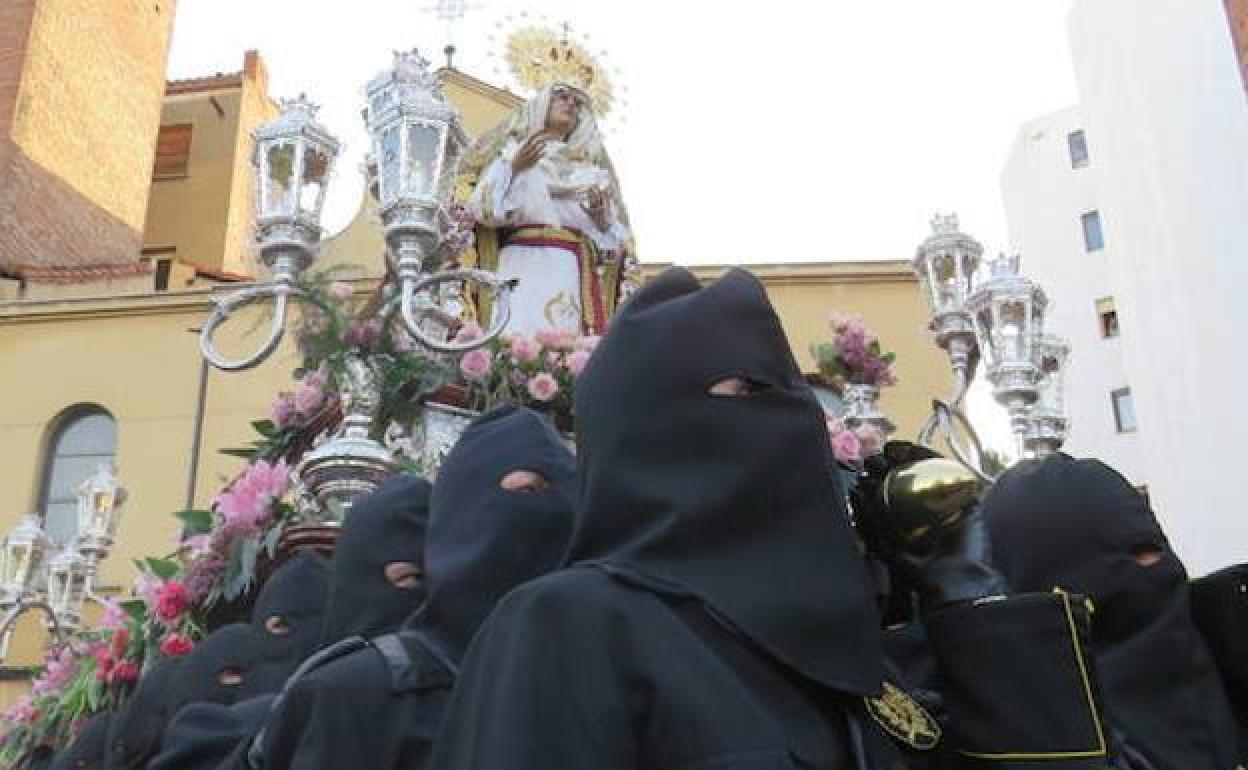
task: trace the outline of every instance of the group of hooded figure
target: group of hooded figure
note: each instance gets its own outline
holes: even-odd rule
[[[1242,762],[1246,686],[1244,573],[1229,569],[1193,587],[1144,499],[1118,474],[1100,462],[1059,455],[1021,463],[1000,477],[959,530],[922,552],[885,555],[904,575],[917,612],[907,623],[884,627],[875,561],[851,518],[842,476],[832,471],[824,418],[759,281],[737,270],[703,288],[688,271],[672,269],[651,282],[620,309],[577,383],[575,458],[543,417],[524,408],[501,408],[477,418],[443,462],[434,485],[412,476],[394,477],[347,514],[332,562],[310,552],[297,554],[271,576],[255,602],[250,621],[216,628],[188,657],[154,662],[121,710],[93,717],[50,767],[140,770],[401,770],[903,770],[917,768],[1233,770]],[[878,503],[879,477],[928,455],[923,448],[894,441],[863,474],[852,496],[856,516]]]

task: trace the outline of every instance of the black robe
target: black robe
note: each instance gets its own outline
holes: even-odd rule
[[[98,770],[104,767],[107,745],[108,729],[112,714],[105,712],[88,719],[77,736],[66,748],[59,752],[49,766],[49,770]]]
[[[501,602],[468,649],[433,753],[436,770],[671,770],[876,769],[963,767],[975,762],[940,741],[942,724],[886,678],[874,590],[847,515],[839,480],[827,472],[831,455],[822,412],[803,380],[758,280],[737,270],[703,290],[687,271],[672,270],[655,280],[624,305],[580,377],[576,402],[580,488],[570,567],[519,587]],[[986,732],[994,739],[966,746],[1070,749],[1070,755],[1044,766],[1066,770],[1108,766],[1096,743],[1096,708],[1077,663],[1083,612],[1061,597],[1046,596],[982,606],[966,603],[943,608],[929,618],[934,643],[951,663],[950,713],[969,721],[962,733],[971,741]],[[1008,696],[1003,677],[1032,698],[1070,712],[1060,746],[1047,723],[1022,706],[1001,718],[975,711],[990,696]],[[1044,665],[1013,672],[1014,660],[997,658],[977,676],[955,676],[1004,642]],[[709,389],[727,378],[735,378],[724,396]],[[1006,761],[999,767],[1034,767]]]
[[[105,766],[108,770],[142,770],[159,749],[164,730],[172,714],[170,694],[186,658],[169,658],[157,660],[146,668],[136,688],[129,698],[114,714],[108,729],[108,751]]]
[[[374,638],[368,645],[305,674],[288,688],[258,747],[266,770],[330,770],[352,766],[372,770],[419,770],[426,767],[458,663],[473,634],[497,602],[510,589],[555,567],[563,557],[571,530],[574,460],[551,428],[533,411],[506,407],[483,416],[468,428],[442,465],[431,497],[430,520],[424,558],[430,599],[398,633]],[[509,491],[499,487],[501,479],[514,470],[535,471],[551,484],[542,491]]]
[[[1120,752],[1138,765],[1165,770],[1231,770],[1237,766],[1237,737],[1230,706],[1208,647],[1192,620],[1187,575],[1144,498],[1114,470],[1097,461],[1056,455],[1037,461],[1025,461],[1001,475],[982,505],[995,563],[1016,591],[1048,591],[1056,587],[1090,597],[1092,604],[1092,647],[1097,679]],[[1160,556],[1151,566],[1142,566],[1135,557],[1149,553]]]
[[[327,659],[338,658],[359,634],[392,632],[425,597],[424,586],[400,587],[392,585],[385,576],[386,565],[398,561],[421,564],[429,501],[430,485],[417,477],[402,475],[388,480],[374,494],[358,502],[347,517],[329,571],[328,606],[323,609],[324,623],[312,633],[324,592],[324,562],[313,554],[301,554],[275,573],[256,602],[252,623],[270,651],[279,651],[293,643],[300,656],[315,646],[325,647],[318,654]],[[299,659],[282,657],[286,664],[275,687],[271,676],[266,676],[264,689],[251,688],[230,698],[199,699],[198,704],[181,709],[174,718],[156,766],[170,770],[243,767],[251,741],[269,722],[274,698],[247,700],[257,695],[277,692],[295,670]],[[291,629],[285,638],[273,639],[268,632],[275,614]],[[324,663],[315,657],[301,664],[314,670]]]
[[[1241,762],[1248,764],[1248,565],[1238,565],[1217,571],[1192,582],[1191,594],[1194,619],[1205,638],[1222,676],[1222,680],[1239,728]]]

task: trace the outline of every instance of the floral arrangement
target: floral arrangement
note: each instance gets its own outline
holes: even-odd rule
[[[841,464],[856,468],[860,467],[866,458],[881,451],[886,437],[879,427],[870,423],[861,423],[852,427],[839,418],[829,415],[825,418],[835,459]]]
[[[832,341],[812,345],[812,353],[817,363],[820,374],[830,386],[839,390],[848,384],[867,385],[882,387],[897,384],[893,368],[895,353],[883,352],[878,338],[865,326],[862,317],[833,313],[828,321],[833,334]]]
[[[557,422],[569,427],[573,416],[575,383],[600,339],[596,336],[581,336],[552,329],[538,331],[534,336],[505,333],[481,347],[462,354],[458,363],[459,373],[468,393],[468,407],[484,411],[501,403],[517,403],[554,414]],[[457,342],[478,340],[483,332],[477,324],[469,324],[459,331]]]
[[[171,554],[135,561],[139,573],[127,598],[109,601],[95,626],[74,633],[66,644],[49,650],[30,693],[0,714],[0,767],[14,767],[40,745],[60,749],[73,738],[87,717],[124,703],[146,663],[159,657],[188,655],[203,635],[207,619],[219,605],[241,599],[253,587],[264,560],[274,558],[281,535],[296,513],[288,499],[290,472],[316,436],[336,426],[341,414],[340,397],[348,355],[364,352],[377,367],[383,406],[378,424],[411,417],[421,397],[451,379],[451,369],[416,354],[414,340],[368,303],[356,304],[354,287],[327,272],[307,278],[301,285],[306,300],[296,336],[302,360],[293,390],[277,394],[267,418],[250,423],[258,437],[246,447],[221,450],[248,463],[214,498],[211,509],[175,512],[183,528]]]

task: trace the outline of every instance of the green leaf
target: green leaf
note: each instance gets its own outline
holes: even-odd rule
[[[219,453],[225,455],[250,460],[256,453],[256,449],[228,448],[218,450]]]
[[[276,554],[278,543],[284,529],[282,526],[278,525],[270,528],[265,535],[263,544],[265,553],[272,559]]]
[[[185,536],[208,534],[212,531],[215,520],[215,515],[212,511],[198,510],[182,510],[172,515],[183,522],[183,532]]]
[[[261,435],[267,438],[272,438],[279,432],[276,426],[271,420],[263,419],[257,420],[251,422],[251,426]]]
[[[161,559],[153,557],[149,557],[144,560],[144,567],[147,571],[163,580],[167,580],[177,575],[180,568],[177,562],[167,559]]]
[[[147,622],[147,612],[146,603],[141,599],[130,599],[119,603],[119,606],[136,622],[141,625]]]

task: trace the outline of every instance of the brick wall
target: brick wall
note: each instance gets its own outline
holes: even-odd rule
[[[1245,88],[1248,92],[1248,0],[1225,0],[1228,18]]]
[[[0,165],[0,266],[19,264],[70,265],[133,262],[139,254],[174,8],[175,0],[3,0],[0,4]]]

